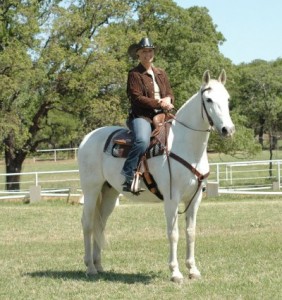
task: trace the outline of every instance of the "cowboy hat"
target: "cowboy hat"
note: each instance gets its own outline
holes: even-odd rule
[[[136,44],[136,43],[129,46],[128,51],[129,56],[133,58],[133,59],[137,59],[138,57],[136,53],[139,50],[143,48],[154,49],[155,49],[155,47],[149,38],[142,38],[139,43]]]

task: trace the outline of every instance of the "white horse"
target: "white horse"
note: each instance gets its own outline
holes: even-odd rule
[[[167,150],[176,155],[169,158],[171,175],[170,179],[167,155],[154,157],[148,160],[149,169],[155,180],[164,198],[164,207],[167,225],[167,234],[170,246],[169,265],[171,272],[171,280],[175,282],[182,282],[183,276],[179,269],[177,254],[177,246],[179,237],[178,226],[178,205],[182,200],[186,208],[186,239],[187,243],[186,262],[190,278],[200,278],[200,273],[196,265],[194,256],[196,217],[198,208],[202,198],[202,190],[201,181],[209,171],[209,167],[207,155],[207,147],[210,131],[213,126],[221,136],[231,136],[236,129],[230,117],[228,104],[229,95],[224,86],[227,78],[224,69],[217,80],[210,78],[209,70],[203,74],[203,83],[198,93],[191,97],[176,113],[169,132]],[[102,151],[106,140],[111,133],[120,127],[110,126],[97,129],[86,135],[79,148],[78,155],[79,168],[82,190],[84,194],[84,204],[82,220],[84,239],[85,254],[84,261],[87,267],[87,273],[92,275],[103,271],[101,260],[101,253],[106,223],[115,206],[116,199],[121,192],[124,179],[120,172],[124,163],[124,158],[116,158]],[[143,201],[157,197],[147,190],[135,197],[130,193],[125,194],[126,198],[132,198],[136,201]],[[182,158],[182,163],[174,157]]]

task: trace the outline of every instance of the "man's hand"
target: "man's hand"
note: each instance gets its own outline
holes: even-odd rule
[[[171,110],[175,107],[174,106],[171,102],[171,98],[170,97],[167,97],[160,99],[160,105],[163,110]]]

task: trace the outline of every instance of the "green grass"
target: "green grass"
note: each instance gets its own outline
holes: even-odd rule
[[[20,202],[0,202],[0,299],[215,299],[281,299],[282,290],[281,286],[282,204],[281,199],[265,197],[237,196],[230,195],[212,199],[204,199],[199,209],[196,242],[196,259],[203,278],[197,281],[189,281],[184,263],[185,257],[184,216],[180,216],[180,236],[178,256],[181,270],[185,276],[184,283],[180,286],[169,281],[170,274],[167,265],[168,249],[163,208],[163,204],[145,204],[129,202],[123,199],[120,206],[116,208],[109,221],[107,231],[109,246],[103,253],[105,273],[92,278],[85,275],[85,267],[83,263],[83,240],[80,222],[82,206],[66,204],[62,201],[43,201],[39,203],[25,205]]]

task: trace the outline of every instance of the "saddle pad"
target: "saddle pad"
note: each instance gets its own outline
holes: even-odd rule
[[[125,128],[121,128],[112,132],[108,137],[106,141],[104,146],[104,150],[103,151],[108,154],[112,155],[112,149],[114,145],[114,141],[116,138],[117,135],[118,137],[121,133],[124,134],[129,131],[129,130]]]
[[[132,135],[130,131],[129,130],[125,128],[121,128],[111,133],[107,139],[104,148],[104,152],[115,157],[124,158],[126,158],[132,146],[131,142],[132,140]],[[160,143],[153,139],[154,141],[149,147],[146,154],[147,158],[153,157],[155,156],[162,155],[164,152],[164,146]]]

